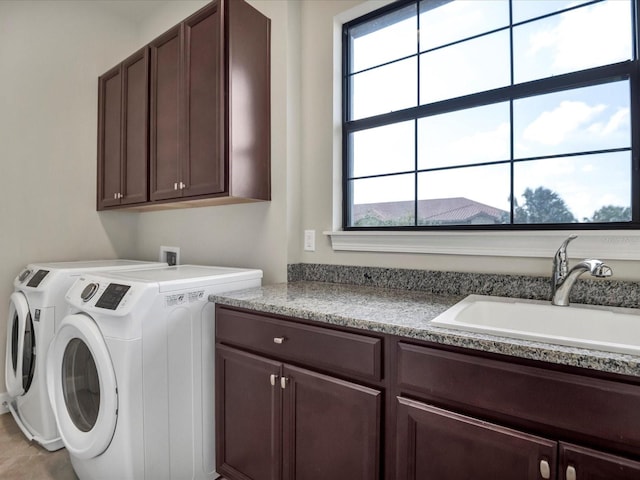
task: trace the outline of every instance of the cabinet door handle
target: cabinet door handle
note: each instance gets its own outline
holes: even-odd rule
[[[286,339],[286,337],[274,337],[273,342],[277,344],[283,344]]]
[[[174,184],[174,190],[178,190],[178,184],[176,181]]]
[[[576,470],[573,465],[572,467],[571,465],[567,467],[566,472],[566,480],[576,480],[577,478],[577,474]]]
[[[539,467],[541,476],[544,480],[550,479],[551,473],[550,466],[547,460],[541,460],[540,463]]]
[[[274,385],[275,387],[278,376],[279,375],[273,374],[271,374],[270,377],[270,382],[273,387]]]
[[[285,389],[288,381],[288,378],[284,377],[280,377],[280,384],[282,389]]]
[[[114,193],[114,199],[117,199],[118,198],[118,194],[116,193]]]
[[[122,193],[118,193],[118,199],[122,199],[124,196]]]
[[[179,187],[180,189],[184,189],[186,188],[186,184],[182,182],[179,183]]]

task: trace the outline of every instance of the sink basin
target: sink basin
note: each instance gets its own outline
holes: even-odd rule
[[[431,324],[441,327],[562,345],[594,349],[611,352],[640,355],[640,309],[573,304],[569,306],[552,306],[550,302],[501,297],[470,295],[434,319]]]

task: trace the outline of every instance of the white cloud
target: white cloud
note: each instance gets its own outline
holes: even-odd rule
[[[630,119],[630,108],[619,108],[609,119],[609,120],[606,124],[599,122],[592,124],[588,129],[590,133],[605,136],[615,133],[622,127],[628,127]]]
[[[593,106],[590,106],[584,102],[574,101],[562,101],[557,108],[551,111],[545,111],[524,130],[523,137],[527,140],[533,141],[545,145],[558,145],[564,141],[567,135],[575,131],[582,125],[588,122],[595,116],[605,110],[606,106],[601,104]]]
[[[585,68],[592,65],[607,64],[615,61],[630,58],[630,36],[629,3],[621,1],[607,1],[565,13],[560,16],[560,21],[552,28],[534,33],[529,38],[528,55],[534,55],[545,49],[551,49],[555,72],[566,72]]]

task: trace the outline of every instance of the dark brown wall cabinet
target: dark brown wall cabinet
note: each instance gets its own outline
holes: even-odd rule
[[[137,206],[141,210],[177,206],[207,205],[270,199],[270,20],[242,0],[218,0],[209,4],[150,43],[149,47],[148,92],[149,106],[144,133],[148,133],[148,171],[144,177],[148,184],[147,204]],[[116,142],[112,128],[104,122],[99,131],[109,142]],[[115,175],[109,167],[99,170],[99,178],[109,178]],[[108,111],[108,105],[100,102],[100,117],[114,115]],[[99,201],[98,208],[121,206],[123,202],[118,203]],[[111,181],[99,179],[102,184]]]
[[[98,160],[98,209],[144,203],[148,201],[148,69],[149,57],[147,48],[143,48],[120,64],[99,77]]]
[[[239,347],[254,350],[256,337],[245,330],[251,340],[243,345],[234,334],[244,328],[233,321],[241,316],[236,312],[219,308],[216,315],[217,339],[216,361],[217,435],[216,441],[218,472],[230,480],[280,480],[325,479],[380,480],[380,462],[382,393],[376,389],[280,361],[277,351],[269,358],[253,354],[221,343],[236,343]],[[291,346],[285,356],[304,351],[305,336],[319,334],[322,329],[308,330],[306,326],[291,324],[293,328],[300,327],[295,336],[286,335],[269,318],[265,318],[266,329],[272,328],[273,336],[265,339],[264,349],[271,350],[272,346]],[[258,321],[259,316],[249,315],[252,321]],[[277,321],[284,328],[286,323]],[[334,333],[326,328],[328,334]]]

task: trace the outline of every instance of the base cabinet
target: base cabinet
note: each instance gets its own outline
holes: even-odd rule
[[[461,415],[408,399],[398,398],[397,480],[461,480],[465,479],[482,480],[521,480],[556,479],[557,447],[556,442]]]
[[[217,435],[217,454],[218,472],[230,480],[322,480],[327,479],[378,480],[380,473],[380,411],[382,404],[382,395],[380,391],[305,369],[278,362],[229,347],[218,346],[216,355]]]
[[[559,480],[635,480],[640,479],[640,462],[630,460],[625,458],[578,446],[564,443],[560,443],[559,447],[560,457]]]

